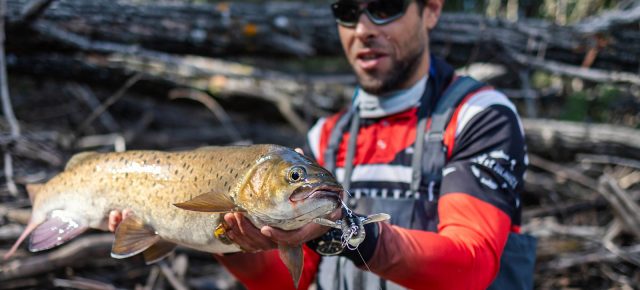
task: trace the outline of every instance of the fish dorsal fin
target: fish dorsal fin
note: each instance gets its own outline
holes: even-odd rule
[[[279,245],[279,255],[281,259],[284,263],[292,276],[295,288],[297,289],[298,287],[302,272],[303,266],[303,251],[301,246],[293,246]]]
[[[84,161],[91,157],[100,154],[96,152],[82,152],[76,154],[72,156],[65,166],[65,170],[68,170],[80,164]]]
[[[33,204],[36,196],[41,190],[44,185],[39,183],[37,184],[28,184],[27,183],[26,188],[31,204]]]
[[[68,211],[62,210],[54,210],[49,215],[47,219],[35,228],[31,235],[29,246],[30,251],[35,252],[49,249],[62,244],[70,240],[79,235],[88,229],[87,223],[76,215]]]
[[[173,252],[177,245],[171,242],[161,239],[143,252],[143,256],[147,265],[155,263],[167,257]]]
[[[211,150],[220,149],[220,146],[204,146],[202,147],[196,148],[196,151],[204,151]]]
[[[179,203],[173,205],[182,209],[193,211],[204,212],[215,212],[219,213],[232,212],[243,211],[239,209],[239,208],[228,195],[221,193],[207,193],[198,196],[188,201]]]
[[[112,246],[111,256],[119,259],[131,257],[146,250],[160,240],[160,236],[158,236],[153,228],[134,215],[128,215],[120,224],[116,230],[115,235],[115,240]]]

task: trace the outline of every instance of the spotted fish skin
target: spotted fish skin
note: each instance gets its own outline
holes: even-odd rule
[[[243,211],[256,226],[271,225],[285,229],[294,229],[310,222],[313,218],[326,215],[338,207],[338,198],[341,188],[330,173],[307,158],[288,148],[275,145],[255,145],[251,146],[233,146],[207,147],[184,152],[132,151],[118,153],[82,153],[71,159],[65,170],[40,187],[34,197],[31,221],[26,234],[52,217],[52,213],[62,213],[81,227],[103,229],[110,210],[131,209],[144,226],[157,235],[161,240],[207,252],[222,253],[239,251],[238,246],[224,244],[214,236],[214,231],[221,221],[222,213],[199,212],[182,209],[174,206],[202,195],[222,196],[234,204],[235,208],[226,211]],[[305,180],[291,181],[292,176],[298,177],[297,173],[291,173],[294,167],[304,173]],[[74,225],[65,224],[66,228],[60,228],[61,232],[73,230]],[[304,198],[292,199],[294,195]]]

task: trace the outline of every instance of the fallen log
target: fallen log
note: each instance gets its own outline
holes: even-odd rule
[[[626,247],[620,249],[620,253],[613,253],[605,249],[594,252],[582,252],[563,255],[540,265],[538,269],[541,271],[555,271],[579,265],[584,265],[588,263],[598,263],[613,262],[622,260],[620,256],[632,256],[636,258],[640,258],[640,245],[635,245]]]
[[[16,70],[24,73],[48,75],[53,74],[63,78],[80,79],[106,84],[122,84],[132,72],[145,74],[139,82],[140,88],[155,90],[164,96],[174,88],[189,88],[204,92],[226,101],[237,100],[236,96],[243,96],[257,99],[273,104],[274,108],[279,108],[282,115],[289,115],[288,119],[297,127],[303,118],[297,115],[303,112],[315,118],[324,116],[345,106],[351,96],[353,89],[354,77],[350,75],[329,77],[319,76],[295,76],[280,72],[257,68],[244,64],[201,57],[183,57],[158,53],[153,54],[129,55],[113,54],[109,56],[79,55],[72,57],[60,55],[18,59],[13,65]],[[556,157],[560,160],[570,158],[577,153],[592,153],[623,156],[640,160],[640,136],[635,129],[627,128],[621,126],[538,119],[524,119],[523,123],[530,152]],[[286,104],[295,110],[295,114],[285,107],[277,107]]]
[[[620,188],[616,180],[607,174],[605,174],[600,178],[599,185],[600,189],[599,191],[603,197],[607,200],[626,229],[640,239],[640,207],[630,195],[624,190]]]
[[[18,55],[44,51],[80,51],[98,53],[138,54],[147,50],[161,52],[210,56],[254,55],[269,56],[296,56],[341,55],[336,26],[327,5],[305,3],[277,2],[254,3],[224,2],[213,4],[194,4],[112,1],[104,0],[96,1],[66,0],[58,1],[38,18],[25,24],[21,12],[28,0],[10,0],[9,5],[9,51]],[[533,63],[535,68],[590,80],[640,84],[640,78],[636,74],[639,63],[640,45],[636,41],[640,35],[634,25],[639,17],[640,5],[624,11],[612,12],[572,26],[558,26],[543,20],[527,19],[515,22],[469,14],[445,13],[430,37],[433,51],[458,65],[476,62],[496,62],[511,66],[514,62],[526,67]],[[27,39],[21,35],[31,35]]]
[[[542,119],[524,119],[523,124],[525,129],[528,148],[531,152],[554,157],[554,160],[566,160],[571,159],[576,153],[593,153],[627,157],[633,159],[640,159],[640,135],[638,130],[626,127],[604,124],[592,124],[576,122]]]
[[[47,253],[25,258],[20,258],[0,264],[0,281],[5,281],[18,278],[29,277],[48,272],[63,267],[71,265],[78,267],[90,261],[87,257],[101,257],[110,258],[111,246],[114,238],[114,234],[102,234],[98,235],[94,235],[84,236],[68,243],[69,244]]]

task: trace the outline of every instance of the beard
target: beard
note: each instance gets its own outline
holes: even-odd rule
[[[401,89],[402,86],[417,70],[426,47],[421,46],[413,52],[402,59],[393,59],[391,69],[387,74],[381,75],[377,75],[381,72],[374,72],[370,73],[364,72],[360,73],[356,72],[357,79],[359,84],[362,89],[371,94],[377,95],[381,95]]]

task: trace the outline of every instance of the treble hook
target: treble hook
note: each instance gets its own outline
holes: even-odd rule
[[[324,218],[315,218],[313,221],[318,224],[342,230],[343,247],[345,246],[354,251],[364,240],[366,236],[364,225],[371,223],[385,221],[390,219],[390,215],[385,213],[374,214],[364,217],[358,216],[352,213],[353,212],[343,204],[343,218],[334,222]]]

